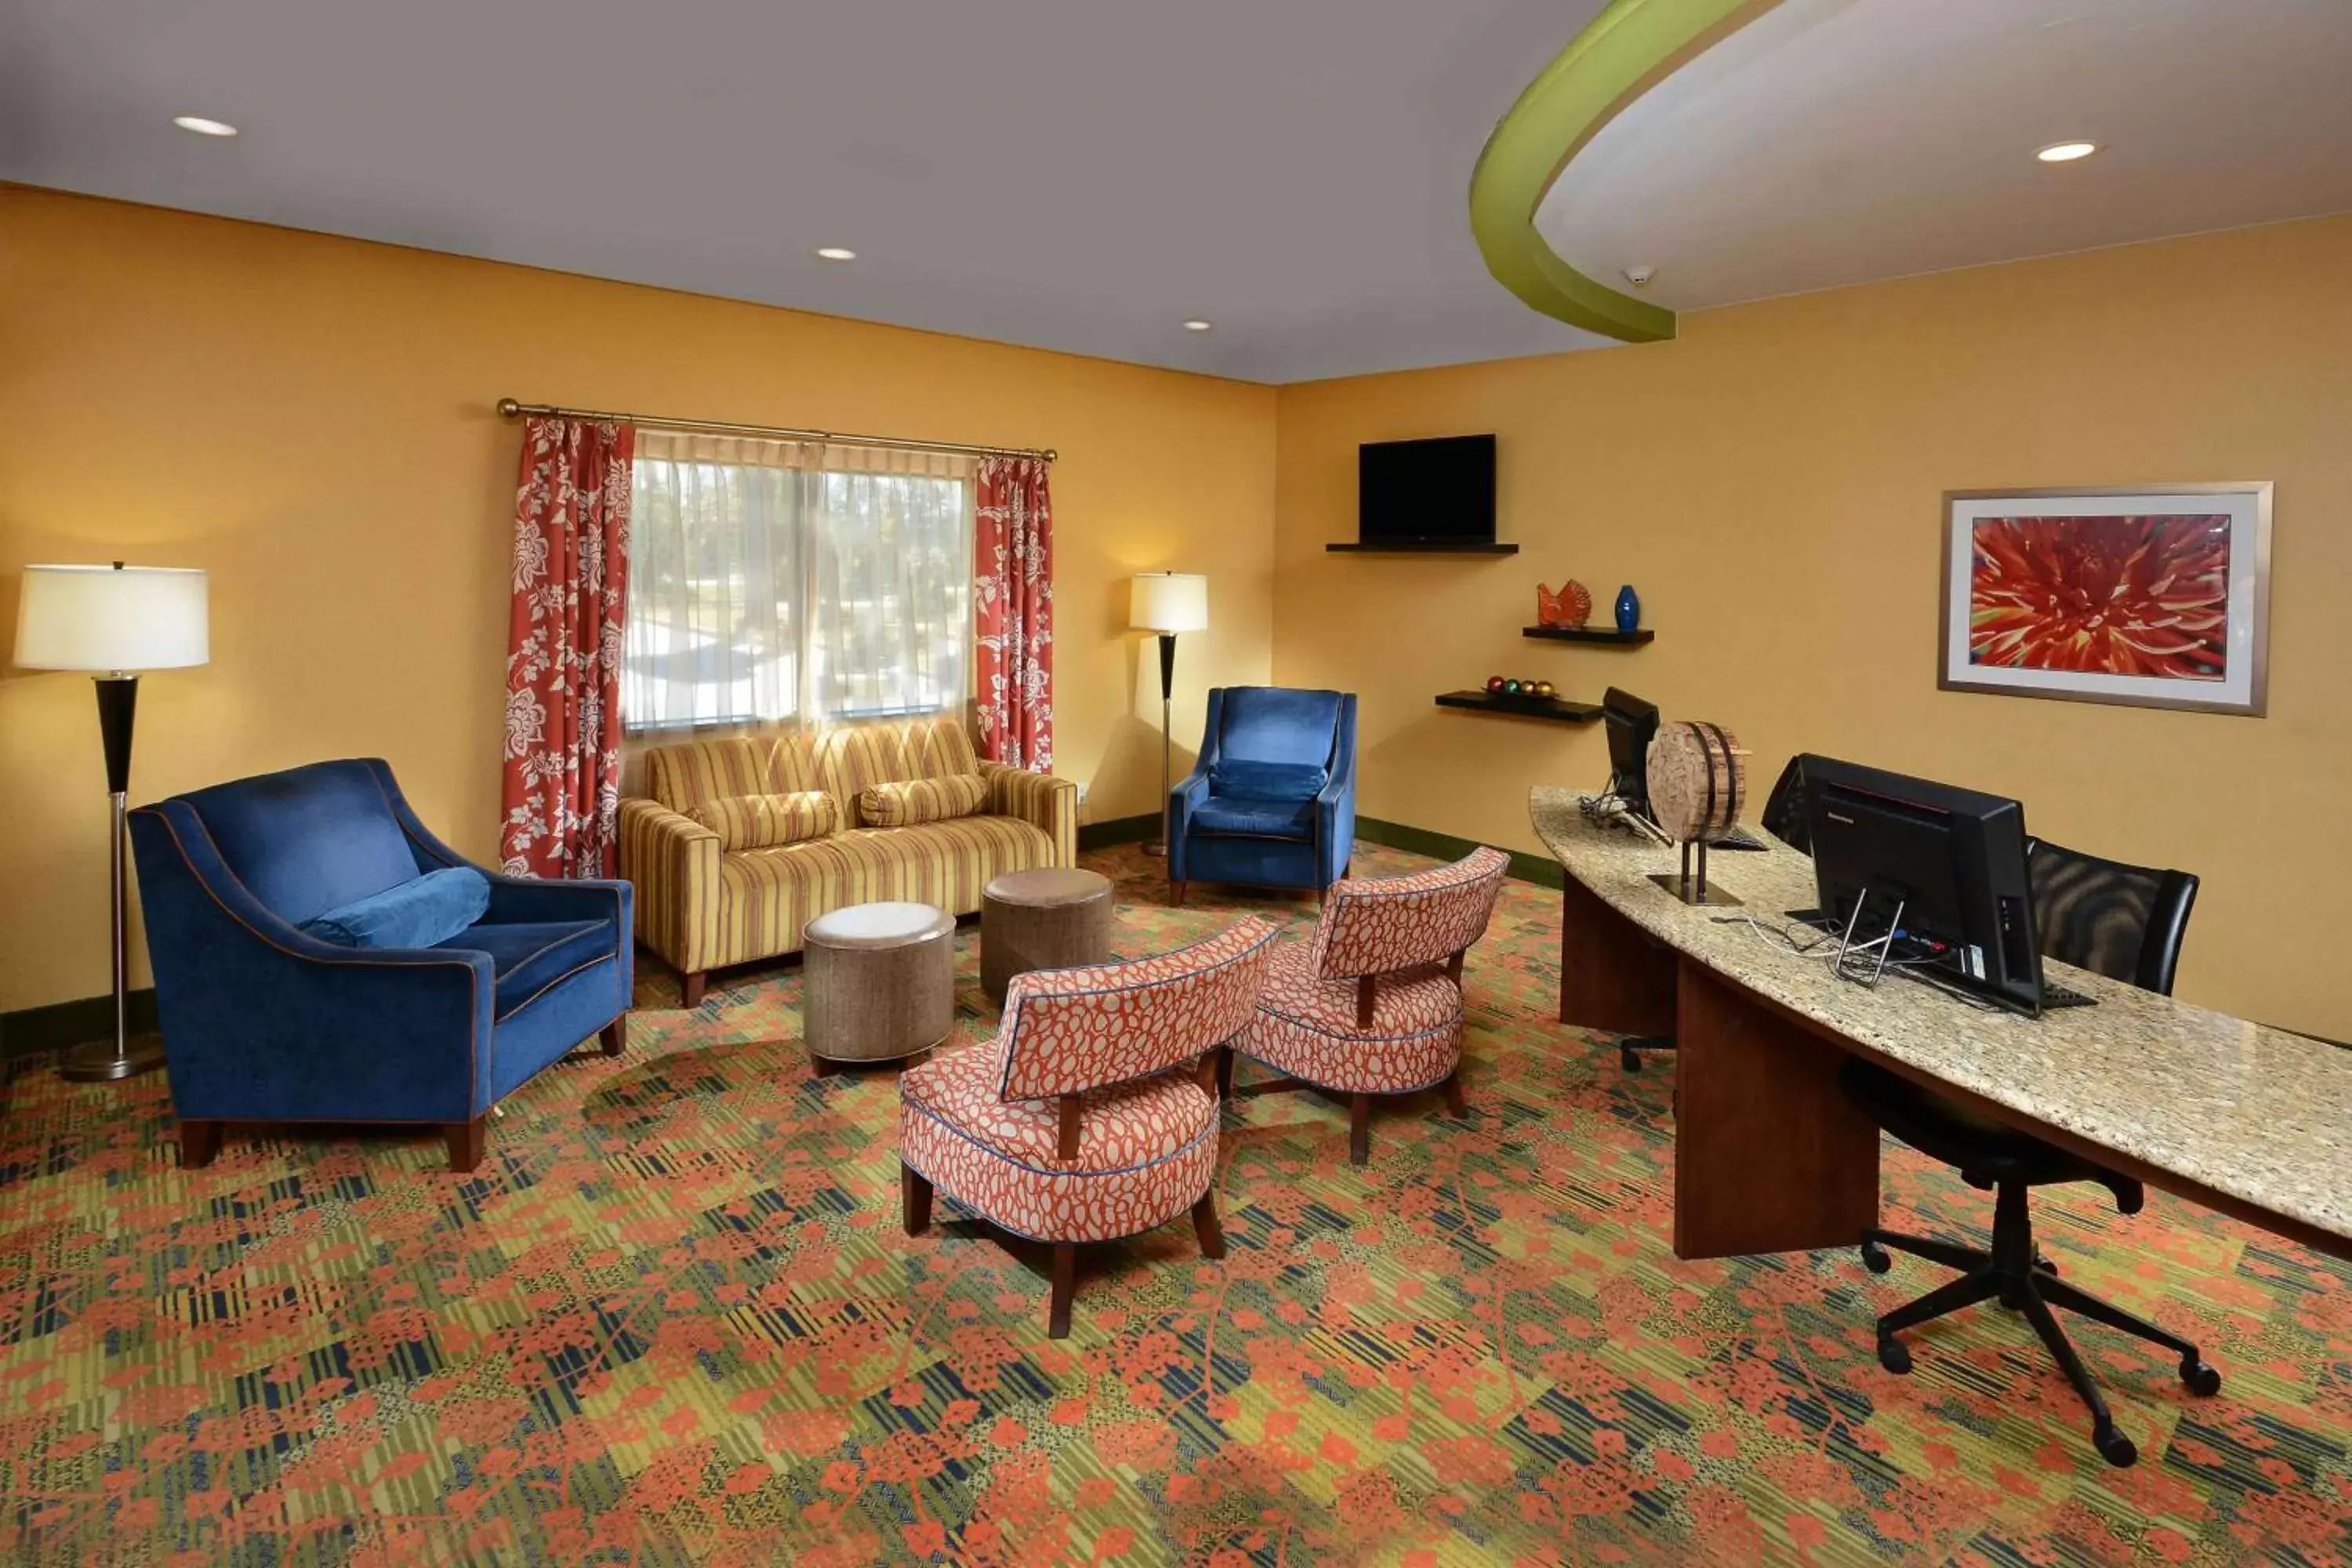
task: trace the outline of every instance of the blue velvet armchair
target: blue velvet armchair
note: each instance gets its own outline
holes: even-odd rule
[[[1310,890],[1318,896],[1345,874],[1352,853],[1355,818],[1356,699],[1353,693],[1236,686],[1210,690],[1205,734],[1195,767],[1170,794],[1168,853],[1171,903],[1181,904],[1191,880]]]
[[[185,1165],[204,1165],[215,1154],[225,1121],[433,1124],[445,1131],[452,1169],[471,1170],[483,1159],[488,1114],[497,1101],[591,1036],[600,1035],[605,1055],[620,1054],[633,984],[632,886],[624,880],[535,880],[489,873],[489,909],[478,922],[434,948],[355,947],[327,942],[299,929],[305,921],[465,860],[421,825],[382,760],[330,761],[206,788],[136,809],[130,818],[170,1083]]]

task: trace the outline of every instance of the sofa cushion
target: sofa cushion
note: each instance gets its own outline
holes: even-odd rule
[[[229,868],[262,905],[298,926],[321,914],[415,878],[421,868],[386,795],[367,761],[352,759],[321,763],[196,790],[184,796]]]
[[[980,765],[971,739],[961,720],[944,719],[915,721],[908,727],[906,746],[910,778],[933,779],[978,774]]]
[[[1319,794],[1330,781],[1328,768],[1318,763],[1287,763],[1221,758],[1211,769],[1210,785],[1212,795],[1245,797],[1260,800],[1290,801],[1311,799]]]
[[[770,737],[734,736],[649,749],[645,754],[646,790],[650,796],[673,811],[685,812],[689,806],[709,801],[763,794],[796,786],[778,783],[772,773],[777,742]]]
[[[1316,804],[1313,799],[1274,800],[1212,795],[1192,810],[1190,820],[1194,832],[1212,835],[1255,837],[1310,843],[1314,837]]]
[[[865,826],[878,827],[908,826],[970,816],[980,807],[988,794],[985,782],[975,773],[875,784],[858,795],[858,814]]]
[[[583,965],[617,952],[612,921],[477,924],[435,945],[440,948],[484,952],[490,957],[494,970],[495,1012],[503,1019],[553,983]]]
[[[788,794],[759,794],[706,801],[686,807],[682,815],[720,835],[721,849],[730,851],[772,847],[826,836],[840,828],[842,817],[840,802],[822,790]]]
[[[340,906],[302,922],[300,930],[322,941],[351,947],[410,949],[434,946],[473,925],[488,909],[490,888],[482,872],[469,866],[442,868]]]

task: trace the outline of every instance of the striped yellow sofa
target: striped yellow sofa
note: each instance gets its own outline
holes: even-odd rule
[[[838,907],[874,900],[914,900],[961,915],[978,910],[984,884],[1003,871],[1076,863],[1076,786],[1068,781],[977,760],[965,729],[952,719],[844,726],[823,733],[706,741],[651,749],[644,756],[646,798],[626,798],[619,809],[620,874],[635,884],[637,939],[681,973],[685,1005],[698,1005],[709,971],[796,952],[808,921]],[[839,804],[841,826],[824,837],[764,848],[722,851],[720,834],[682,813],[693,806],[730,797],[824,790]],[[858,826],[857,795],[874,784],[970,774],[981,775],[987,792],[977,814],[908,826]]]

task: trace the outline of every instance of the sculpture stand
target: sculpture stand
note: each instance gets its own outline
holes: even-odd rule
[[[1687,905],[1697,907],[1739,907],[1743,900],[1721,889],[1708,885],[1706,874],[1706,840],[1683,840],[1681,847],[1681,869],[1676,873],[1653,873],[1649,879]],[[1694,874],[1694,847],[1696,852]]]

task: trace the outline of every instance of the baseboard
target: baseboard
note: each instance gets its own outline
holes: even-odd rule
[[[1097,850],[1129,843],[1142,842],[1158,837],[1161,817],[1154,813],[1080,825],[1078,831],[1078,847],[1083,851]]]
[[[1477,841],[1370,817],[1359,816],[1355,825],[1358,837],[1378,844],[1444,860],[1458,860],[1482,846]],[[1509,874],[1517,879],[1556,889],[1563,886],[1564,873],[1559,862],[1551,858],[1507,849],[1510,860]]]
[[[113,999],[108,994],[0,1014],[0,1061],[28,1053],[66,1047],[89,1041],[110,1038],[113,1023]],[[131,991],[128,998],[129,1027],[133,1034],[152,1031],[157,1027],[155,994],[152,987]]]

